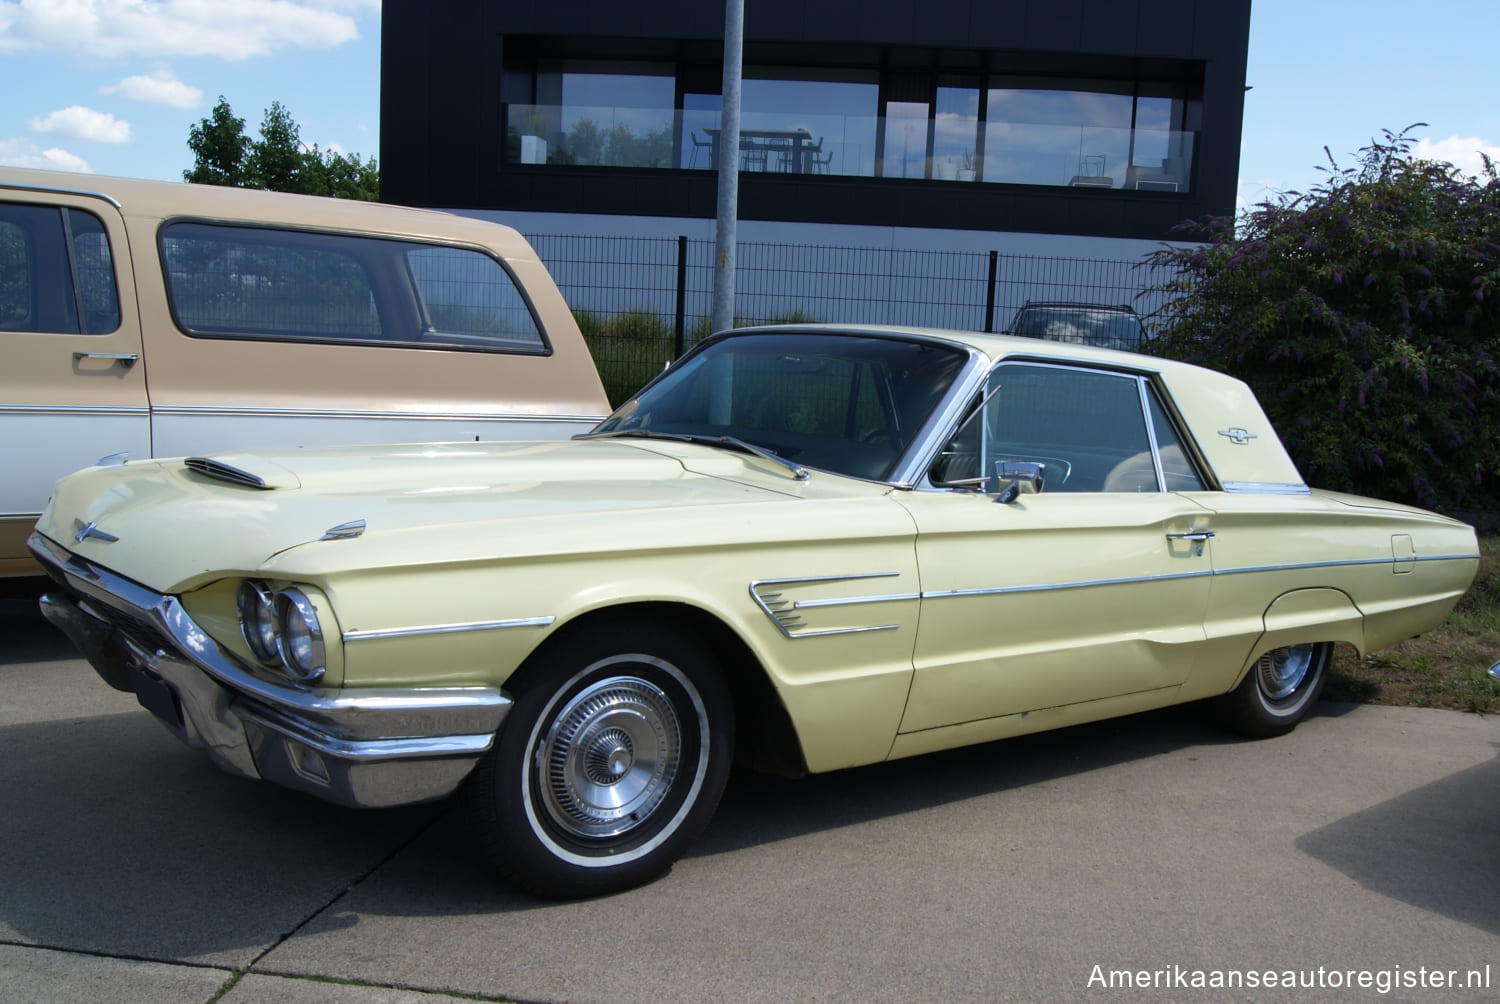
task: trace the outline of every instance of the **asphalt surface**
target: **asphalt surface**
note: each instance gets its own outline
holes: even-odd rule
[[[0,1002],[427,1002],[465,998],[580,1002],[1074,1000],[1500,1000],[1500,720],[1453,712],[1325,704],[1288,738],[1252,743],[1226,737],[1191,707],[795,781],[737,776],[699,846],[655,884],[599,900],[556,905],[523,897],[495,881],[466,841],[461,816],[442,805],[360,813],[224,774],[179,743],[128,695],[109,690],[24,597],[0,598]],[[1301,989],[1268,988],[1267,975],[1309,984]]]

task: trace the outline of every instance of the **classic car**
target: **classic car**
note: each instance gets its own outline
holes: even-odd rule
[[[617,890],[662,874],[709,822],[733,762],[791,774],[828,771],[1209,698],[1234,729],[1261,738],[1293,729],[1317,699],[1335,642],[1368,652],[1436,626],[1473,580],[1479,549],[1469,525],[1411,507],[1308,488],[1246,385],[1225,375],[1150,356],[1021,338],[885,328],[796,326],[740,329],[706,339],[591,431],[567,441],[270,450],[97,466],[62,479],[29,544],[59,585],[41,604],[112,686],[131,691],[181,739],[229,770],[360,808],[459,796],[499,874],[532,893],[563,898]]]

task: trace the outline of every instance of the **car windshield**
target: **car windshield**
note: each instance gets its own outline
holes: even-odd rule
[[[662,435],[717,441],[727,436],[796,464],[870,480],[885,480],[962,369],[967,357],[960,349],[932,343],[882,337],[790,332],[734,334],[705,344],[616,411],[587,436]]]
[[[1025,307],[1018,314],[1012,326],[1013,334],[1055,341],[1111,348],[1134,349],[1142,339],[1142,327],[1138,317],[1127,311],[1095,307],[1058,305]]]

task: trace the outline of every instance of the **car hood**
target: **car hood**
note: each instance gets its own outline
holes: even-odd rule
[[[801,481],[773,461],[696,444],[637,440],[588,440],[540,443],[467,443],[268,450],[90,468],[62,479],[37,529],[89,559],[157,590],[175,591],[228,574],[260,570],[315,575],[344,568],[595,552],[650,540],[733,542],[736,537],[755,542],[785,530],[767,522],[766,506],[819,499],[860,505],[885,496],[888,487],[818,472]]]

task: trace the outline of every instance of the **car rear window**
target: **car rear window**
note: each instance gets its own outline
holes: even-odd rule
[[[372,345],[543,354],[550,350],[535,316],[510,273],[499,260],[479,250],[359,235],[174,221],[161,229],[161,247],[170,306],[178,327],[191,336],[367,344]]]

